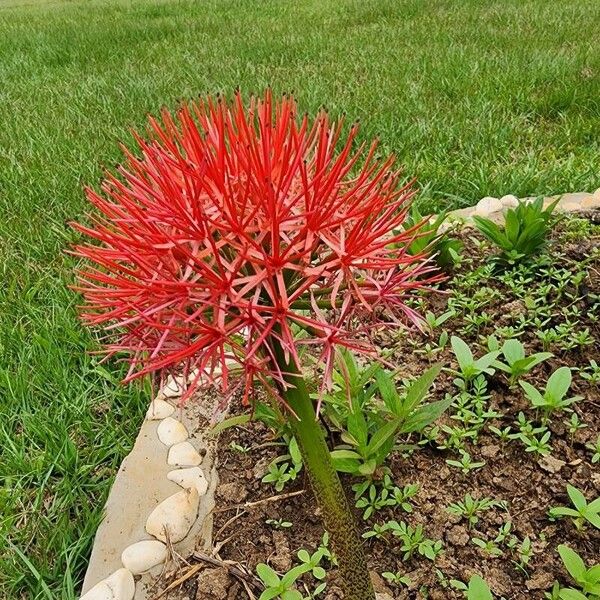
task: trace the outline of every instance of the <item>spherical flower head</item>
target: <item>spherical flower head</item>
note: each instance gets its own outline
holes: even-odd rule
[[[150,117],[150,140],[135,135],[137,151],[124,150],[125,161],[116,174],[107,174],[99,193],[87,188],[87,196],[95,208],[88,225],[73,225],[92,241],[75,246],[74,253],[85,260],[76,285],[86,301],[81,316],[87,324],[106,327],[109,339],[105,349],[109,355],[125,353],[131,365],[126,380],[156,371],[163,374],[180,370],[189,384],[184,399],[200,386],[218,383],[226,393],[243,384],[246,399],[258,380],[274,391],[285,382],[282,367],[276,359],[274,344],[285,351],[286,359],[300,365],[301,346],[311,344],[325,385],[329,384],[336,347],[346,347],[362,354],[375,351],[368,337],[375,327],[399,320],[419,321],[405,301],[413,291],[430,286],[437,276],[427,256],[407,254],[406,245],[418,235],[422,222],[406,230],[402,227],[414,192],[411,184],[403,185],[400,171],[393,167],[393,157],[382,159],[376,156],[376,144],[357,144],[357,124],[344,131],[343,122],[332,122],[324,110],[313,120],[297,114],[297,104],[289,95],[275,101],[269,91],[261,99],[253,98],[246,105],[238,92],[230,103],[221,97],[185,104],[174,115],[164,110],[159,120]]]

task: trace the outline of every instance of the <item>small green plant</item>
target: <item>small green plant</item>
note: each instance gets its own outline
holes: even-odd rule
[[[524,390],[526,395],[534,407],[542,410],[547,418],[553,411],[566,409],[573,403],[582,399],[582,396],[565,397],[570,387],[572,379],[571,371],[569,367],[563,366],[556,370],[550,377],[547,382],[544,392],[540,393],[534,386],[524,381],[519,381],[519,383]]]
[[[293,479],[293,469],[291,469],[289,463],[275,464],[277,463],[271,463],[268,468],[268,473],[260,480],[265,483],[272,483],[277,491],[280,492],[284,489],[286,483]]]
[[[523,344],[519,340],[513,339],[505,341],[501,348],[501,352],[506,362],[505,363],[498,361],[494,362],[495,367],[505,372],[509,375],[509,385],[512,387],[516,385],[517,379],[530,371],[537,365],[551,357],[553,355],[548,352],[537,353],[526,357]]]
[[[250,447],[248,446],[237,444],[237,443],[233,441],[229,444],[229,448],[233,451],[237,452],[241,454],[246,454],[250,451]]]
[[[473,354],[467,344],[461,339],[456,336],[451,336],[451,345],[459,366],[459,370],[449,370],[454,374],[466,382],[467,384],[474,380],[477,376],[484,373],[489,375],[493,375],[495,371],[492,366],[500,351],[491,351],[475,360]]]
[[[275,529],[285,529],[290,528],[294,525],[292,523],[281,518],[279,519],[268,519],[264,522],[269,525]]]
[[[568,420],[563,421],[563,424],[565,424],[570,438],[570,444],[572,447],[574,440],[575,434],[579,431],[586,428],[588,426],[581,421],[577,413],[573,412]]]
[[[404,552],[403,559],[405,561],[410,559],[413,555],[416,552],[432,561],[439,555],[442,550],[442,544],[441,540],[435,541],[425,537],[423,527],[420,523],[414,528],[406,524],[405,522],[389,521],[388,526],[394,536],[399,537],[401,541],[400,551]]]
[[[264,563],[259,563],[256,567],[256,572],[265,587],[265,588],[258,600],[271,600],[278,597],[282,600],[303,600],[302,594],[294,588],[297,579],[306,572],[302,565],[296,566],[286,573],[281,577],[269,566]]]
[[[525,446],[525,452],[536,453],[545,456],[549,455],[552,451],[552,447],[549,442],[551,435],[551,431],[547,431],[541,435],[541,437],[531,434],[519,433],[518,438],[522,441]]]
[[[565,567],[580,589],[568,588],[564,588],[560,589],[560,600],[597,600],[600,596],[600,564],[597,564],[588,569],[583,560],[574,550],[565,545],[558,545],[558,552]]]
[[[498,546],[495,540],[484,540],[480,538],[474,537],[470,539],[474,544],[480,548],[487,554],[491,556],[500,556],[504,553]]]
[[[551,223],[551,217],[558,200],[554,202],[544,209],[543,204],[544,199],[540,198],[533,202],[520,202],[516,208],[511,208],[506,211],[504,226],[500,226],[489,219],[479,216],[473,216],[474,222],[479,231],[491,242],[501,250],[500,255],[494,259],[496,263],[503,266],[514,265],[528,260],[545,246]]]
[[[592,384],[596,385],[600,384],[600,365],[598,365],[596,361],[592,359],[587,367],[583,368],[580,372],[580,376],[585,380]]]
[[[495,507],[501,507],[505,506],[502,502],[485,497],[480,499],[475,499],[467,492],[463,500],[450,504],[447,509],[451,513],[461,517],[468,521],[468,527],[470,528],[479,522],[479,517],[480,513],[490,510]]]
[[[406,586],[410,586],[412,582],[408,575],[404,575],[400,572],[388,572],[382,572],[382,577],[389,582],[395,585],[399,586],[403,585]]]
[[[600,435],[598,435],[597,440],[596,438],[595,444],[589,444],[585,447],[592,451],[593,455],[591,461],[594,464],[600,462]]]
[[[411,513],[413,510],[412,504],[408,501],[419,493],[419,484],[407,484],[402,488],[395,486],[392,491],[392,496],[394,503],[406,512]]]
[[[448,231],[444,232],[440,232],[440,227],[446,219],[447,213],[444,211],[435,218],[422,225],[420,229],[420,235],[411,241],[406,247],[406,251],[411,255],[418,255],[425,252],[435,255],[437,264],[441,267],[448,267],[454,265],[459,261],[462,244],[459,240],[450,236]],[[416,205],[413,204],[409,214],[403,224],[403,226],[406,230],[423,222],[425,218],[420,212]]]
[[[320,566],[321,560],[323,559],[324,555],[323,551],[319,549],[311,555],[305,548],[298,551],[297,556],[300,562],[300,566],[304,568],[304,572],[310,572],[315,579],[321,580],[326,577],[326,572],[324,568]]]
[[[461,469],[462,473],[466,474],[473,470],[479,469],[485,465],[485,461],[473,461],[471,455],[463,449],[459,450],[461,456],[460,460],[446,459],[447,464]]]
[[[526,536],[517,549],[519,561],[514,561],[514,564],[518,570],[522,572],[527,578],[528,575],[527,568],[533,556],[533,551],[530,538]]]
[[[342,352],[345,374],[334,374],[339,390],[335,397],[328,396],[323,409],[334,425],[340,429],[342,442],[330,453],[337,471],[370,477],[382,465],[394,446],[399,435],[421,431],[440,416],[450,404],[451,400],[423,403],[430,387],[442,368],[436,364],[408,386],[405,394],[400,394],[392,376],[377,364],[371,365],[361,370],[350,352]],[[371,408],[376,397],[379,401],[379,408]]]
[[[600,529],[600,497],[588,503],[582,492],[570,484],[567,484],[567,492],[574,508],[561,506],[551,508],[549,512],[551,518],[555,518],[565,516],[571,517],[576,527],[580,530],[584,528],[586,522],[592,524],[595,528]]]
[[[390,498],[389,490],[384,488],[380,492],[374,484],[370,484],[368,490],[368,494],[363,496],[358,499],[355,505],[358,508],[363,509],[363,519],[367,520],[376,512],[387,506],[391,506],[394,502],[394,500]]]
[[[450,581],[451,585],[464,593],[466,600],[493,600],[493,597],[489,587],[483,578],[475,573],[470,579],[468,585],[460,581],[454,579]]]

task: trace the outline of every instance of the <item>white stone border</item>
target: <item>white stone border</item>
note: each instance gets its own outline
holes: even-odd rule
[[[170,547],[178,549],[177,544],[185,539],[192,530],[197,530],[201,518],[208,519],[214,503],[213,495],[216,484],[216,472],[211,486],[202,466],[205,461],[195,445],[207,445],[197,436],[193,440],[187,427],[175,414],[193,426],[198,417],[190,412],[194,407],[177,408],[169,401],[181,396],[183,382],[170,376],[165,385],[150,405],[134,448],[121,467],[116,481],[107,503],[106,518],[99,528],[83,588],[82,600],[130,600],[147,597],[141,585],[136,586],[134,576],[160,571],[170,556]],[[138,479],[149,476],[148,495],[162,499],[158,502],[145,503],[155,506],[145,518],[143,532],[139,525],[126,531],[118,512],[120,503],[124,511],[129,501],[135,502],[135,498],[128,498],[127,472],[136,469],[132,462],[138,462]],[[162,459],[167,463],[166,482],[151,480],[153,460],[157,459],[162,446],[165,450]],[[120,566],[97,582],[99,572],[106,574],[106,568],[115,566],[115,552],[120,546]],[[164,498],[164,491],[178,485],[181,489]],[[193,551],[196,540],[191,538],[186,546]],[[148,461],[148,473],[144,472],[144,460]],[[204,510],[198,510],[204,500]]]
[[[449,229],[455,221],[462,222],[471,226],[473,216],[482,216],[497,222],[501,222],[506,211],[510,208],[515,208],[521,202],[529,203],[535,201],[539,197],[527,197],[520,199],[513,195],[506,195],[500,198],[488,196],[483,198],[474,206],[449,212],[447,220],[441,226],[442,231]],[[600,188],[593,193],[583,192],[562,194],[544,198],[543,203],[545,207],[558,199],[556,210],[560,212],[574,212],[582,210],[591,210],[600,208]]]

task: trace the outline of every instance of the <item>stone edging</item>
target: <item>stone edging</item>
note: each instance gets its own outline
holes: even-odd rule
[[[520,201],[515,195],[506,195],[500,198],[490,197],[484,197],[474,206],[449,212],[447,221],[442,225],[442,229],[447,229],[455,222],[461,222],[471,226],[473,216],[483,216],[497,222],[503,221],[503,215],[510,208],[516,207]],[[587,192],[569,193],[544,198],[544,206],[546,206],[559,199],[556,210],[560,212],[574,212],[584,210],[591,210],[600,208],[600,188],[592,193]],[[528,197],[520,199],[523,203],[533,202],[538,197]]]
[[[181,395],[182,384],[170,376],[166,384],[151,403],[133,449],[123,462],[112,487],[105,509],[105,516],[97,531],[90,561],[84,582],[82,600],[142,600],[149,597],[148,590],[156,576],[160,575],[171,555],[186,557],[195,550],[199,537],[205,548],[210,548],[212,541],[212,519],[210,514],[214,506],[214,493],[218,480],[214,460],[216,439],[203,437],[198,430],[201,417],[210,418],[214,413],[205,413],[202,404],[214,404],[214,402],[192,402],[179,409],[172,402]],[[141,576],[137,583],[133,576]]]

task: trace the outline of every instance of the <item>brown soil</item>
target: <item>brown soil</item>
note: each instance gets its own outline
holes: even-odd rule
[[[489,424],[502,428],[512,424],[520,410],[534,421],[535,416],[520,388],[510,391],[503,376],[498,373],[488,379],[489,406],[504,415],[487,423],[475,444],[466,444],[474,461],[487,461],[484,467],[465,475],[444,461],[459,455],[427,443],[406,458],[396,451],[388,460],[395,484],[419,483],[420,491],[412,501],[414,509],[410,515],[397,507],[380,510],[366,523],[357,508],[356,517],[365,531],[372,524],[394,519],[424,526],[427,537],[443,541],[444,551],[434,562],[418,555],[403,563],[397,538],[365,541],[376,588],[394,598],[462,599],[462,594],[448,585],[449,579],[467,581],[474,572],[483,575],[497,597],[542,599],[555,579],[569,585],[569,579],[555,548],[564,542],[580,553],[589,566],[600,558],[600,532],[589,525],[579,532],[569,518],[553,522],[546,515],[550,507],[571,505],[565,491],[568,482],[583,491],[589,502],[600,495],[600,465],[591,463],[592,452],[585,445],[594,442],[600,431],[600,390],[574,373],[571,393],[585,397],[573,407],[586,427],[575,434],[572,444],[563,421],[570,416],[565,412],[554,417],[550,423],[552,451],[550,459],[526,451],[520,440],[503,443],[488,428]],[[217,491],[214,543],[221,559],[237,562],[252,574],[257,563],[266,562],[282,574],[295,563],[296,552],[303,547],[313,553],[321,541],[323,530],[311,491],[303,476],[285,487],[283,494],[302,491],[299,495],[251,506],[244,505],[279,495],[270,484],[260,483],[269,463],[284,450],[271,439],[269,430],[260,422],[254,422],[224,432],[219,443],[220,485]],[[576,303],[581,308],[580,329],[588,327],[596,342],[584,349],[564,352],[552,347],[555,356],[535,369],[526,379],[542,388],[550,373],[560,366],[582,367],[599,354],[600,326],[590,313],[594,295],[600,293],[600,255],[591,265],[584,284],[588,296]],[[212,568],[185,582],[185,597],[214,600],[251,598],[239,578],[231,577],[224,570]],[[471,538],[494,539],[500,525],[512,521],[512,532],[520,542],[529,535],[534,553],[525,573],[516,568],[517,550],[503,548],[504,554],[494,558],[473,544]],[[492,316],[491,325],[481,328],[479,335],[491,334],[495,328],[513,323],[526,308],[502,283],[495,281],[487,283],[502,293],[484,308]],[[469,530],[465,521],[446,511],[449,504],[463,499],[467,492],[476,498],[487,497],[507,502],[507,510],[497,507],[481,514],[479,522]],[[421,355],[415,354],[407,336],[396,337],[388,332],[381,340],[382,347],[394,347],[394,362],[404,367],[406,375],[422,373],[430,363]],[[600,237],[570,242],[556,232],[553,247],[564,255],[555,261],[566,266],[586,258],[600,243]],[[461,234],[466,246],[464,255],[474,257],[474,264],[463,267],[468,271],[483,262],[483,256],[470,239],[472,229]],[[408,588],[391,585],[379,576],[384,570],[408,574],[413,583]],[[319,598],[330,600],[341,599],[334,566],[328,569],[327,589]],[[431,399],[441,399],[446,392],[454,391],[451,374],[441,373]],[[529,354],[543,349],[531,328],[521,338]],[[435,333],[435,340],[444,328],[451,334],[465,325],[460,316],[447,322]],[[429,299],[429,308],[438,316],[449,298],[437,295]],[[268,519],[282,519],[293,524],[291,528],[277,530],[264,522]],[[484,347],[477,346],[478,334],[459,335],[481,354]],[[453,367],[453,356],[448,347],[435,359]],[[343,476],[349,497],[354,497],[350,487],[359,480]],[[246,454],[229,448],[231,442],[250,449]],[[457,424],[445,414],[442,423]],[[242,406],[233,406],[233,415],[243,410]],[[249,586],[257,598],[261,589]]]

